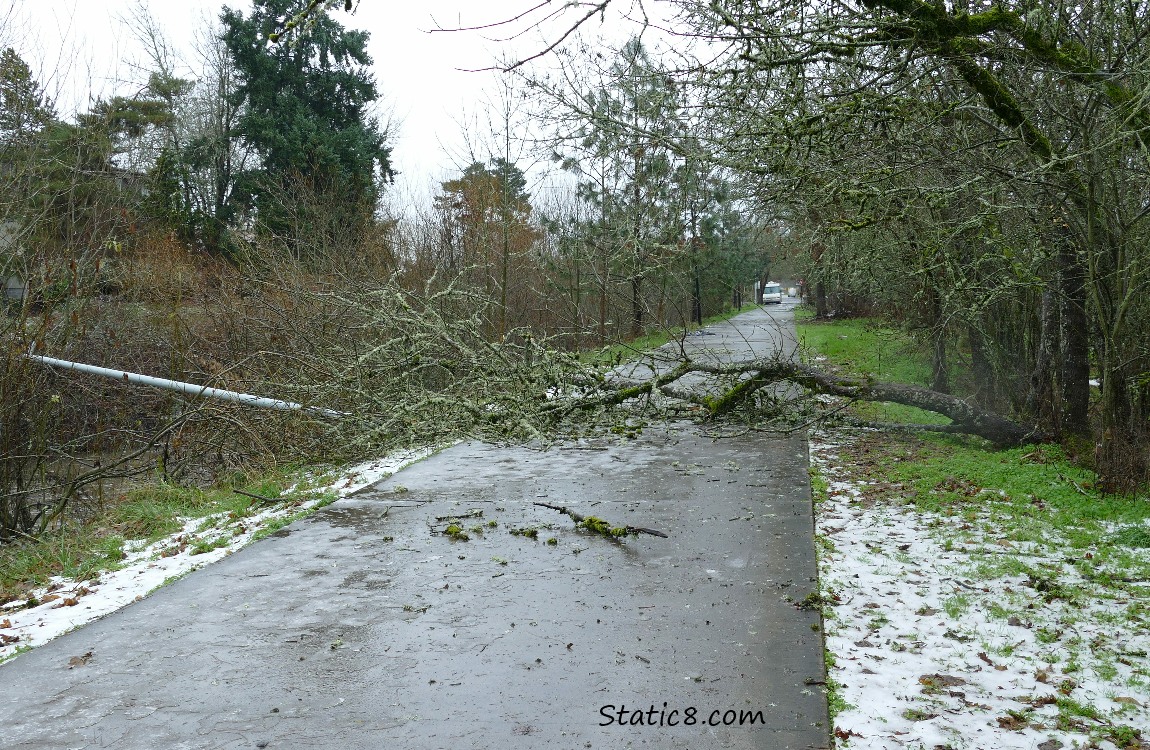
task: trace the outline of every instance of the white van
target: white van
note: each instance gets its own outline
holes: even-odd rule
[[[781,304],[783,297],[782,289],[780,284],[773,282],[769,282],[765,284],[763,289],[762,304]]]

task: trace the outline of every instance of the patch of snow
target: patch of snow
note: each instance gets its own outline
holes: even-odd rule
[[[839,457],[844,447],[811,439],[810,458],[827,482],[829,498],[817,506],[817,532],[832,543],[819,554],[822,593],[834,599],[826,623],[826,645],[836,661],[830,676],[841,685],[839,693],[850,706],[834,718],[839,746],[853,749],[922,748],[962,748],[1118,747],[1097,735],[1104,723],[1141,729],[1150,728],[1150,687],[1144,654],[1150,649],[1150,635],[1138,619],[1121,616],[1129,602],[1082,577],[1067,556],[1070,546],[1052,530],[1042,544],[1006,540],[987,514],[947,516],[923,512],[869,492],[866,484],[845,480]],[[1022,567],[1082,592],[1071,600],[1043,595],[1026,575],[1008,575]],[[1073,727],[1059,721],[1059,702],[1070,703],[1096,711],[1101,720],[1072,715]],[[998,567],[998,573],[975,571],[979,565]]]
[[[425,448],[398,452],[348,468],[330,485],[306,491],[299,500],[285,502],[253,515],[232,518],[225,513],[187,520],[178,532],[153,543],[142,540],[128,540],[123,547],[125,557],[118,569],[101,573],[98,579],[81,581],[57,576],[51,578],[49,584],[31,595],[41,603],[28,608],[24,599],[0,607],[0,662],[137,601],[166,583],[219,560],[248,544],[259,531],[275,521],[280,521],[314,508],[332,494],[344,497],[373,484],[430,455],[434,449]],[[207,551],[196,554],[197,544]],[[290,496],[294,488],[289,488],[283,495]]]

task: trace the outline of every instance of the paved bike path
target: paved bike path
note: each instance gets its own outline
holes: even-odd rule
[[[544,452],[471,443],[446,450],[115,613],[0,667],[0,735],[6,748],[760,748],[779,750],[829,746],[819,614],[795,606],[817,588],[805,439],[750,435],[714,440],[687,423],[648,429],[637,440],[573,442]],[[578,530],[570,519],[536,501],[668,534],[615,540]],[[755,311],[726,324],[727,332],[698,340],[754,341],[753,328],[787,326],[786,314]],[[444,533],[452,517],[460,517],[467,541]],[[535,527],[536,538],[510,533]]]

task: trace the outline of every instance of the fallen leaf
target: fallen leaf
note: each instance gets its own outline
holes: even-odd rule
[[[2,621],[0,621],[0,629],[11,628],[12,626],[10,619],[5,619]]]
[[[74,656],[70,658],[68,664],[70,669],[79,666],[84,666],[93,658],[94,654],[91,650],[80,656]]]
[[[1000,727],[1012,731],[1019,731],[1023,729],[1027,726],[1026,722],[1018,717],[1011,714],[1004,715],[1006,716],[997,717],[997,722]]]
[[[1142,707],[1142,704],[1134,698],[1126,696],[1120,696],[1113,699],[1115,702]]]
[[[966,684],[965,680],[954,676],[941,674],[929,674],[920,676],[919,681],[921,684],[932,687],[953,687]]]

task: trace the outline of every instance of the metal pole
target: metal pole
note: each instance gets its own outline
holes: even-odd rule
[[[242,403],[256,407],[290,411],[295,410],[305,410],[335,418],[346,416],[345,413],[318,407],[306,407],[297,403],[247,394],[172,380],[53,358],[35,354],[27,354],[29,359],[46,365],[93,374],[130,383],[136,383],[192,395]]]

